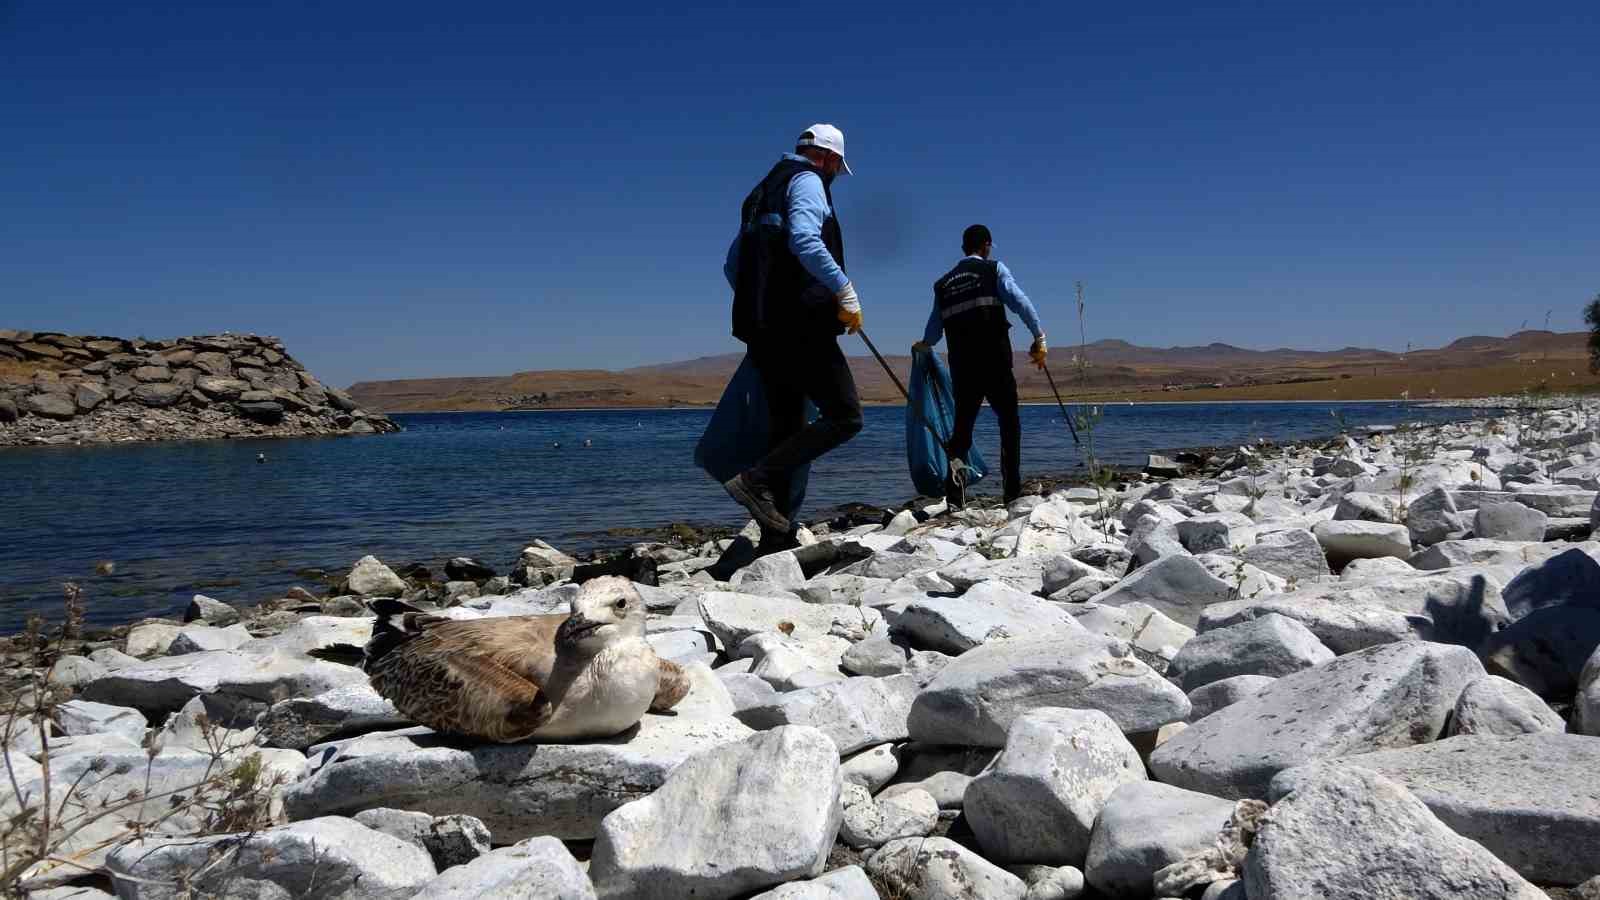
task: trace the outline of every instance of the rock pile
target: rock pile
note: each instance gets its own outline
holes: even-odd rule
[[[196,766],[198,735],[229,734],[286,779],[274,787],[271,827],[180,842],[169,826],[118,843],[114,825],[83,838],[78,867],[38,867],[31,887],[108,878],[123,897],[172,896],[181,877],[220,896],[526,896],[572,898],[1213,898],[1524,898],[1585,896],[1600,860],[1600,541],[1594,541],[1600,449],[1587,406],[1263,454],[1244,450],[1222,473],[1023,498],[1006,509],[905,509],[880,525],[800,531],[799,547],[730,568],[747,535],[688,549],[641,544],[661,583],[640,586],[656,651],[683,664],[694,686],[682,705],[612,739],[574,744],[485,746],[406,724],[354,668],[310,656],[311,649],[364,641],[372,625],[354,597],[405,595],[458,619],[562,611],[573,593],[571,558],[536,543],[519,560],[521,590],[473,560],[452,561],[450,589],[422,591],[371,557],[352,568],[344,597],[272,624],[197,601],[188,626],[141,624],[122,646],[52,670],[78,693],[54,715],[49,778],[101,798],[143,787],[149,746],[158,783],[170,786]],[[23,791],[40,791],[42,746],[26,736],[12,739]]]
[[[246,334],[226,334],[156,341],[0,330],[0,361],[11,360],[34,371],[26,384],[0,380],[0,446],[8,445],[336,434],[371,434],[399,430],[387,417],[362,411],[346,392],[324,385],[288,355],[279,339]]]

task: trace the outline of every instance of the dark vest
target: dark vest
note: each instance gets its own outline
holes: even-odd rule
[[[969,257],[962,260],[934,284],[935,299],[952,355],[963,355],[968,351],[1004,348],[1009,353],[1008,321],[1001,301],[997,261]]]
[[[805,171],[821,175],[809,162],[781,159],[746,198],[742,206],[738,261],[732,313],[732,334],[746,343],[761,335],[842,334],[845,328],[836,319],[836,299],[833,293],[809,274],[788,247],[787,194],[791,180]],[[842,233],[834,212],[829,179],[822,178],[830,212],[821,229],[821,239],[836,263],[844,269]]]

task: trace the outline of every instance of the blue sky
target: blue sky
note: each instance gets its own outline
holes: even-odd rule
[[[955,261],[962,227],[985,221],[1058,346],[1076,336],[1070,288],[1088,283],[1089,335],[1163,346],[1220,340],[1252,347],[1431,346],[1468,333],[1506,334],[1522,325],[1578,329],[1580,305],[1600,290],[1600,10],[1595,3],[1093,4],[631,4],[280,2],[148,4],[0,2],[0,326],[158,337],[236,329],[276,334],[326,381],[636,365],[736,350],[720,268],[743,195],[804,126],[820,119],[843,127],[855,175],[835,185],[850,267],[878,345],[904,349],[921,331],[932,281]]]

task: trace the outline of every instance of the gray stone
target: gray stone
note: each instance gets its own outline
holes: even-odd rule
[[[712,898],[736,897],[784,882],[821,875],[841,824],[840,798],[843,785],[835,745],[819,730],[801,726],[786,726],[696,755],[683,763],[649,796],[627,803],[604,817],[596,839],[589,871],[599,897],[690,896]]]
[[[892,744],[881,744],[848,756],[841,761],[841,771],[847,784],[855,784],[863,787],[872,793],[876,793],[891,781],[899,771],[899,762]]]
[[[1191,712],[1186,721],[1192,723],[1218,710],[1255,695],[1277,679],[1273,677],[1257,675],[1237,675],[1205,684],[1188,692],[1187,696],[1191,703]]]
[[[108,674],[109,668],[85,656],[61,656],[50,668],[47,673],[47,681],[55,685],[68,688],[77,688]]]
[[[467,814],[482,820],[491,830],[496,845],[546,833],[572,841],[593,838],[602,817],[623,804],[652,793],[682,761],[691,756],[747,737],[752,731],[725,712],[684,708],[698,695],[715,692],[716,680],[708,674],[696,677],[688,698],[668,716],[647,714],[636,729],[606,740],[567,744],[489,744],[443,737],[421,728],[364,735],[346,742],[310,777],[288,788],[284,803],[294,819],[327,814],[349,814],[377,807],[416,810],[436,815]],[[732,707],[724,691],[721,701]]]
[[[1517,683],[1498,676],[1488,675],[1468,684],[1455,705],[1448,731],[1449,735],[1474,734],[1506,736],[1544,731],[1565,731],[1565,721],[1534,693]]]
[[[1004,746],[1011,723],[1023,713],[1036,708],[1063,707],[1097,709],[1108,714],[1124,732],[1153,731],[1165,723],[1182,720],[1190,710],[1184,694],[1135,657],[1125,643],[1085,633],[1063,632],[1055,637],[992,642],[960,656],[944,668],[914,700],[909,719],[911,737],[926,743],[992,747]]]
[[[989,862],[970,850],[945,837],[906,839],[890,842],[868,857],[865,867],[876,883],[888,889],[891,897],[900,897],[906,900],[1024,900],[1028,889],[1022,879]]]
[[[1229,585],[1215,576],[1200,562],[1190,556],[1166,556],[1139,568],[1112,587],[1090,598],[1090,602],[1111,606],[1121,606],[1136,602],[1143,602],[1179,623],[1192,627],[1198,623],[1201,611],[1207,605],[1232,599],[1233,594]]]
[[[1079,623],[1092,633],[1127,642],[1140,660],[1145,662],[1159,673],[1165,673],[1168,665],[1186,643],[1195,636],[1193,629],[1176,622],[1144,603],[1136,602],[1119,607],[1100,606],[1095,604],[1084,604],[1073,610]]]
[[[21,405],[22,410],[37,416],[55,419],[69,419],[77,414],[77,406],[72,396],[63,390],[32,394],[25,397]]]
[[[583,867],[559,839],[547,836],[533,838],[486,853],[464,864],[445,871],[414,896],[412,900],[475,900],[479,898],[495,898],[499,900],[595,900],[595,892]]]
[[[1351,756],[1285,772],[1271,784],[1272,796],[1282,796],[1331,769],[1370,771],[1403,785],[1457,834],[1478,842],[1522,876],[1541,883],[1575,885],[1591,875],[1594,860],[1600,859],[1600,789],[1594,785],[1593,773],[1600,764],[1600,741],[1584,736],[1549,731],[1505,737],[1474,735],[1454,737],[1434,743]]]
[[[1379,644],[1416,638],[1477,647],[1508,622],[1497,584],[1478,569],[1457,569],[1364,581],[1319,584],[1277,597],[1215,604],[1204,611],[1198,631],[1203,632],[1272,613],[1300,621],[1333,652],[1342,654]]]
[[[736,587],[745,582],[759,582],[790,589],[798,588],[806,582],[806,577],[794,552],[779,552],[760,557],[736,573],[729,582]]]
[[[905,671],[911,651],[907,648],[890,640],[887,636],[877,636],[854,644],[846,651],[841,659],[841,666],[847,671],[857,675],[879,677],[897,674]]]
[[[379,695],[364,680],[309,697],[294,697],[274,703],[255,720],[261,745],[303,750],[315,744],[358,733],[406,727],[412,723],[387,700]]]
[[[1318,522],[1312,530],[1331,562],[1338,567],[1351,560],[1361,558],[1396,557],[1403,559],[1411,555],[1410,533],[1405,526],[1355,520]]]
[[[1346,565],[1339,575],[1341,581],[1353,581],[1370,580],[1388,577],[1413,575],[1417,570],[1409,561],[1391,557],[1353,560]]]
[[[1121,786],[1147,778],[1139,755],[1111,718],[1096,710],[1038,709],[1017,717],[1010,730],[1004,748],[988,768],[971,781],[965,794],[964,813],[988,860],[1081,866],[1088,851],[1092,828],[1107,798]]]
[[[741,715],[750,710],[777,703],[778,694],[771,684],[758,676],[746,672],[730,671],[731,666],[718,669],[715,673],[718,679],[726,688],[733,703],[735,715]],[[737,661],[748,665],[749,660]]]
[[[1538,609],[1485,639],[1478,650],[1487,670],[1515,681],[1544,697],[1564,697],[1576,690],[1585,662],[1600,644],[1600,609],[1570,606],[1557,606]]]
[[[468,863],[490,851],[490,831],[481,821],[471,816],[455,815],[436,818],[425,813],[381,808],[361,812],[353,816],[354,820],[377,831],[399,838],[428,852],[439,871]]]
[[[1365,492],[1349,492],[1340,498],[1334,514],[1334,521],[1367,521],[1393,524],[1399,519],[1393,498]]]
[[[801,641],[836,633],[836,627],[863,639],[873,634],[886,634],[886,628],[881,613],[874,609],[853,606],[812,604],[801,601],[736,593],[713,591],[700,596],[697,608],[708,627],[726,647],[735,648],[754,634],[782,634],[781,625],[790,625],[789,636]]]
[[[1433,545],[1465,530],[1464,518],[1459,511],[1450,492],[1442,487],[1438,487],[1411,501],[1407,506],[1405,522],[1413,542],[1424,547]]]
[[[198,895],[241,896],[233,892],[249,884],[251,897],[364,900],[386,900],[410,897],[438,873],[425,852],[396,838],[376,832],[348,819],[328,817],[276,827],[256,834],[161,841],[141,841],[118,847],[110,856],[107,863],[120,896],[129,900],[163,900],[191,895],[178,889],[180,875],[210,869],[191,886]],[[233,853],[227,865],[207,867],[214,854]]]
[[[1363,650],[1277,680],[1258,693],[1206,716],[1153,750],[1149,760],[1151,772],[1162,782],[1231,799],[1265,797],[1272,777],[1284,769],[1312,761],[1435,740],[1442,734],[1449,714],[1464,687],[1484,673],[1476,657],[1463,647],[1417,642],[1400,642]]]
[[[110,397],[110,392],[104,385],[86,382],[78,385],[74,393],[74,401],[79,412],[87,413],[98,407]]]
[[[238,710],[251,709],[255,715],[264,710],[274,697],[311,696],[340,686],[367,681],[358,667],[310,659],[286,652],[273,652],[254,643],[245,649],[201,652],[159,659],[115,669],[83,687],[85,699],[137,708],[153,720],[177,710],[198,694],[215,694]]]
[[[1190,552],[1196,554],[1214,551],[1230,551],[1234,543],[1231,537],[1232,529],[1248,527],[1251,523],[1248,517],[1238,513],[1218,513],[1198,516],[1176,523],[1176,531],[1182,546]]]
[[[1084,869],[1089,884],[1110,897],[1144,898],[1151,895],[1154,874],[1163,868],[1211,848],[1235,808],[1232,801],[1155,782],[1137,781],[1119,786],[1106,801],[1094,825]]]
[[[188,390],[184,385],[173,383],[141,384],[133,388],[131,393],[134,400],[145,406],[155,408],[166,408],[176,405],[188,394]]]
[[[150,622],[134,626],[129,632],[125,643],[126,651],[129,655],[141,658],[166,654],[174,640],[180,632],[180,626],[162,622]]]
[[[1292,528],[1260,534],[1253,545],[1246,547],[1240,558],[1266,572],[1285,578],[1293,578],[1303,585],[1330,573],[1326,557],[1320,544],[1312,533],[1302,528]]]
[[[1020,873],[1029,886],[1024,900],[1075,900],[1085,894],[1085,879],[1083,873],[1075,867],[1069,866],[1052,867],[1036,866],[1025,866],[1026,874]]]
[[[878,847],[895,839],[929,835],[939,822],[939,805],[927,791],[912,789],[875,800],[868,789],[847,781],[843,786],[841,797],[842,821],[838,837],[846,845],[857,849]]]
[[[227,626],[239,621],[239,612],[227,604],[201,594],[195,594],[185,612],[184,622],[200,621],[215,626]]]
[[[858,866],[853,865],[831,871],[814,879],[791,882],[755,896],[750,900],[880,900],[879,894],[864,870]]]
[[[970,554],[939,570],[937,574],[955,589],[964,591],[984,582],[999,582],[1025,594],[1049,594],[1078,579],[1093,574],[1100,574],[1098,569],[1058,552],[1008,557],[992,561],[977,554]]]
[[[1525,570],[1505,586],[1502,593],[1506,609],[1513,619],[1520,619],[1538,609],[1555,606],[1574,606],[1600,609],[1600,561],[1582,549],[1574,548],[1561,553],[1538,565]]]
[[[1342,767],[1307,780],[1267,812],[1245,864],[1245,891],[1250,900],[1302,900],[1313,896],[1327,900],[1369,900],[1376,897],[1416,900],[1460,900],[1465,897],[1501,900],[1544,900],[1544,895],[1479,844],[1452,831],[1401,785],[1366,770]]]
[[[364,597],[400,597],[406,590],[406,584],[395,572],[375,557],[369,555],[361,558],[352,569],[346,580],[348,591],[352,594]]]
[[[1274,614],[1269,614],[1224,628],[1206,631],[1187,642],[1171,662],[1166,675],[1188,692],[1205,684],[1239,675],[1284,676],[1334,659],[1334,653],[1323,645],[1312,632],[1296,620]]]
[[[167,655],[172,656],[201,652],[237,649],[255,639],[241,622],[221,628],[202,623],[183,626],[168,646]]]
[[[1476,511],[1473,530],[1476,537],[1496,540],[1537,542],[1543,541],[1549,518],[1545,513],[1519,503],[1496,503],[1480,505]]]
[[[1577,733],[1600,737],[1600,648],[1596,649],[1581,672],[1576,696],[1574,700],[1572,730]]]
[[[1034,597],[998,582],[984,582],[973,587],[962,597],[929,597],[911,602],[893,624],[893,632],[906,635],[916,646],[954,654],[961,654],[990,640],[1039,636],[1059,631],[1081,631],[1082,627],[1067,610],[1054,603]]]
[[[148,724],[144,715],[135,709],[78,699],[73,699],[57,706],[55,719],[57,727],[66,735],[78,736],[110,732],[123,735],[135,748],[142,743]]]
[[[740,715],[740,720],[759,730],[786,725],[805,725],[817,728],[829,736],[842,755],[882,743],[905,740],[909,735],[907,720],[920,686],[911,675],[897,675],[883,678],[855,677],[831,684],[778,694],[772,704],[746,711]]]
[[[206,375],[196,379],[195,387],[207,396],[218,400],[231,401],[239,399],[241,395],[250,389],[250,385],[246,382],[240,380]]]

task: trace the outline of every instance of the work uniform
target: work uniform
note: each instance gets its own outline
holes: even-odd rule
[[[949,361],[956,405],[955,424],[948,449],[951,456],[965,460],[970,451],[974,426],[982,403],[987,399],[999,421],[1001,433],[1001,465],[1004,498],[1007,502],[1020,495],[1020,426],[1016,383],[1012,370],[1013,360],[1006,309],[1014,311],[1037,340],[1042,334],[1036,310],[1003,263],[970,254],[934,283],[934,303],[922,341],[930,346],[937,344],[942,334],[949,334]]]
[[[854,380],[836,337],[845,331],[837,316],[837,294],[849,284],[843,268],[844,254],[842,233],[832,205],[830,181],[804,156],[786,153],[743,202],[740,231],[729,248],[724,272],[734,292],[732,331],[744,343],[761,377],[769,411],[770,433],[769,453],[746,473],[751,480],[771,488],[779,511],[789,518],[789,474],[852,438],[862,427],[861,407]],[[807,398],[816,406],[821,418],[807,424],[805,406]]]

